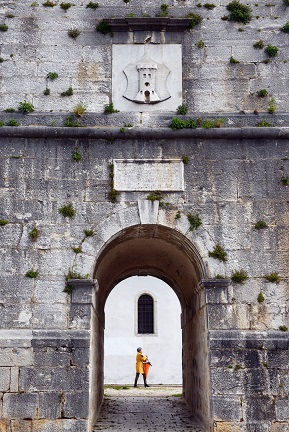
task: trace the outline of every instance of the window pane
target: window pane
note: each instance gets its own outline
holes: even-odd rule
[[[153,298],[149,295],[141,295],[138,301],[138,333],[145,334],[154,333],[154,309]]]

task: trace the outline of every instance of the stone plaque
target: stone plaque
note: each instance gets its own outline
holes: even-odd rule
[[[182,48],[181,44],[161,44],[159,45],[147,44],[126,45],[116,44],[112,48],[112,99],[115,108],[124,111],[136,111],[143,112],[160,110],[161,111],[176,111],[176,109],[182,102]]]
[[[114,167],[114,186],[117,191],[154,191],[158,190],[163,191],[184,191],[184,169],[183,162],[178,159],[162,160],[150,160],[146,159],[132,160],[122,160],[118,159],[113,161]]]

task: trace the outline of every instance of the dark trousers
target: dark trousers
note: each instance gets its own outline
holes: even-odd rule
[[[134,383],[134,387],[138,386],[137,385],[138,380],[140,375],[140,373],[136,373],[135,381]],[[143,375],[144,386],[147,387],[146,377],[145,374],[141,374]]]

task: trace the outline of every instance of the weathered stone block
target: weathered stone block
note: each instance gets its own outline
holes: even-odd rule
[[[215,420],[230,421],[239,422],[242,418],[242,402],[240,397],[229,395],[231,396],[212,396],[212,403],[213,417]]]
[[[289,352],[287,349],[286,351],[282,350],[278,350],[274,351],[272,350],[268,352],[268,364],[270,368],[288,369],[289,367]]]
[[[9,430],[10,424],[9,426],[9,421],[4,419],[0,419],[0,432],[8,432]]]
[[[88,420],[78,420],[66,419],[48,420],[37,420],[33,421],[33,427],[32,432],[83,432],[87,430],[88,424]]]
[[[33,360],[33,352],[31,348],[5,348],[0,350],[0,366],[27,366],[32,364]]]
[[[48,347],[44,349],[34,349],[34,365],[43,367],[44,366],[51,366],[58,367],[69,366],[72,356],[72,349],[67,347],[65,352],[65,348]]]
[[[233,364],[231,368],[211,368],[211,378],[212,390],[214,395],[219,394],[229,395],[241,394],[244,392],[244,371],[240,369],[236,370]]]
[[[10,368],[8,367],[0,367],[0,391],[8,391],[10,386]]]
[[[40,418],[53,419],[60,418],[61,416],[61,398],[59,393],[52,392],[40,392],[39,395],[39,410],[38,417]]]
[[[39,368],[35,369],[31,368],[20,368],[20,390],[27,391],[47,391],[47,388],[51,388],[55,391],[68,390],[81,390],[84,386],[88,386],[89,378],[89,370],[85,368],[80,369],[75,367],[65,368],[58,368],[60,369],[46,367],[48,368]]]
[[[288,421],[289,417],[289,400],[288,396],[283,398],[278,397],[276,401],[276,417],[277,421]]]
[[[89,329],[91,324],[91,310],[92,308],[90,304],[71,304],[70,311],[70,328],[81,329]]]
[[[18,392],[19,388],[19,367],[11,367],[10,387],[10,392]]]
[[[256,396],[258,395],[251,394],[249,398],[246,399],[244,411],[247,422],[258,421],[275,420],[275,412],[274,399],[272,396],[262,395]]]
[[[38,408],[38,393],[22,393],[18,394],[12,393],[6,393],[3,397],[3,411],[4,417],[14,419],[27,419],[31,418],[32,419],[37,416]]]
[[[65,393],[64,414],[65,418],[88,418],[89,414],[89,393],[85,391],[79,391],[77,392],[73,392]]]
[[[265,367],[261,368],[261,367],[257,369],[248,369],[244,371],[244,377],[243,375],[244,382],[244,386],[245,392],[247,392],[251,394],[264,393],[269,393],[269,375],[268,371]]]
[[[31,432],[32,428],[32,421],[30,420],[11,420],[10,424],[11,426],[11,432]]]

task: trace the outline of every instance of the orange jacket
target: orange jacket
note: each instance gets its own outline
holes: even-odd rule
[[[138,352],[136,356],[136,373],[144,374],[143,363],[145,360],[146,362],[147,357],[139,352]]]

